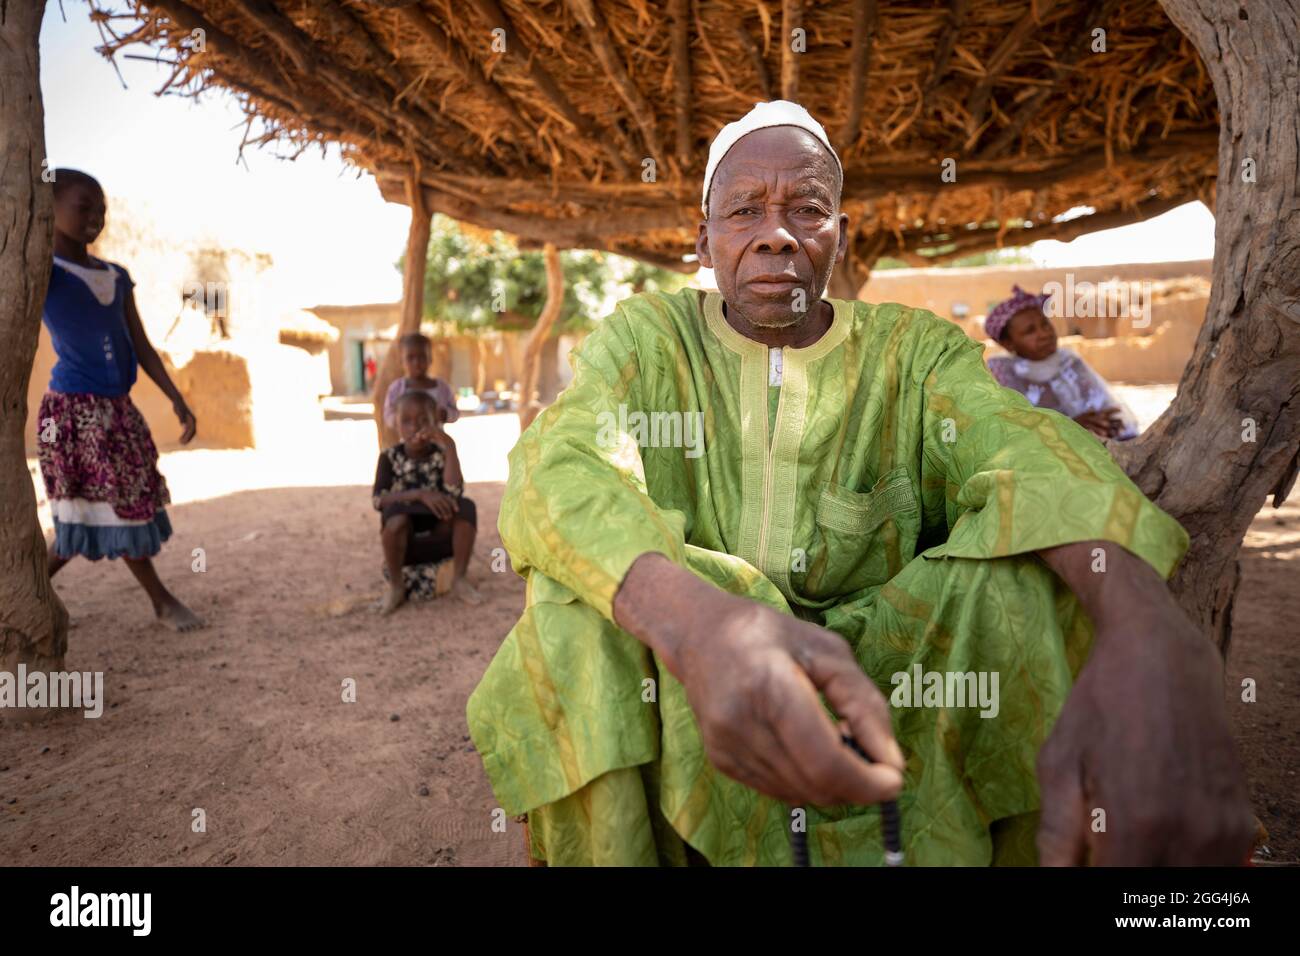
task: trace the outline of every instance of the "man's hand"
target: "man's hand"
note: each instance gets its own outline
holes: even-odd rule
[[[1037,845],[1043,865],[1238,865],[1246,862],[1255,829],[1240,765],[1224,712],[1222,663],[1215,648],[1188,620],[1152,567],[1115,544],[1094,541],[1039,552],[1047,564],[1071,586],[1094,622],[1095,647],[1038,758],[1042,813]],[[1090,555],[1095,547],[1106,548],[1107,571],[1092,573]]]
[[[448,521],[452,520],[458,511],[459,505],[457,499],[451,495],[429,489],[422,489],[418,495],[418,500],[431,510],[433,514],[441,520]]]
[[[723,773],[767,795],[792,804],[872,804],[896,797],[902,785],[903,756],[893,737],[886,699],[861,670],[846,642],[837,635],[747,599],[724,593],[657,554],[646,554],[633,563],[616,598],[615,613],[619,625],[650,646],[684,686],[711,763]],[[866,764],[841,742],[840,733],[818,699],[819,690],[876,764]]]

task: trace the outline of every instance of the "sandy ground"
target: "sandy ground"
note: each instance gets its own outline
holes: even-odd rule
[[[105,673],[107,706],[100,720],[64,712],[34,726],[0,726],[0,863],[37,865],[276,864],[518,865],[524,861],[520,826],[497,815],[505,830],[493,829],[495,802],[465,727],[464,702],[524,601],[522,582],[512,573],[490,571],[507,450],[518,435],[513,414],[469,419],[453,425],[481,520],[473,575],[489,601],[479,610],[446,601],[412,606],[385,620],[370,609],[381,588],[376,518],[368,503],[374,463],[373,427],[365,420],[333,420],[294,447],[269,451],[188,450],[164,452],[161,466],[172,490],[175,536],[158,559],[160,574],[212,626],[198,634],[176,635],[159,628],[126,570],[117,564],[73,562],[56,581],[72,616],[68,667]],[[1241,550],[1243,573],[1228,683],[1229,710],[1248,766],[1256,811],[1269,829],[1274,859],[1300,861],[1300,694],[1300,610],[1294,597],[1300,578],[1300,506],[1261,512]],[[1126,391],[1140,418],[1153,419],[1172,395],[1172,386]],[[1240,680],[1248,675],[1258,682],[1258,703],[1240,703]],[[356,682],[356,703],[343,702],[342,686],[349,677]],[[193,548],[205,550],[206,571],[193,572]],[[203,810],[207,832],[194,832],[195,810]]]

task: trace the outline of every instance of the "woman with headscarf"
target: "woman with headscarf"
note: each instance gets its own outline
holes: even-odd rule
[[[989,369],[999,384],[1024,394],[1033,406],[1057,411],[1069,417],[1099,437],[1126,440],[1136,437],[1139,430],[1135,416],[1098,373],[1072,349],[1059,347],[1056,331],[1043,310],[1048,294],[1031,294],[1013,285],[1013,294],[990,311],[984,322],[985,333],[1009,351],[1010,355],[993,357],[988,360]]]

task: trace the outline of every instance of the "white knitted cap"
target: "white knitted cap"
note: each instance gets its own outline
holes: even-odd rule
[[[744,117],[725,126],[721,129],[711,144],[703,184],[701,208],[707,217],[708,211],[708,199],[711,182],[718,166],[729,151],[741,138],[759,129],[776,126],[792,126],[806,130],[821,142],[842,170],[842,165],[822,125],[801,106],[790,101],[779,100],[759,103]]]

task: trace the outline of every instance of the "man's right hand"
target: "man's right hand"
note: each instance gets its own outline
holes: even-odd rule
[[[722,592],[658,554],[639,557],[627,574],[614,604],[619,625],[652,648],[683,684],[710,761],[719,771],[760,792],[793,805],[873,804],[896,797],[902,786],[903,755],[892,735],[887,701],[859,666],[847,643],[838,635],[748,599]],[[821,704],[819,691],[875,763],[867,764],[842,743],[840,732]]]

